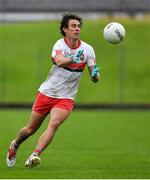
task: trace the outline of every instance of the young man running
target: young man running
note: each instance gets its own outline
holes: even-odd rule
[[[28,137],[35,133],[42,123],[48,114],[50,113],[50,120],[47,128],[40,137],[34,150],[25,163],[25,166],[29,168],[40,164],[40,158],[39,156],[44,150],[51,142],[55,134],[57,129],[65,120],[70,114],[73,108],[74,104],[74,100],[83,71],[87,64],[92,82],[98,82],[99,76],[98,68],[96,64],[95,55],[93,48],[89,45],[79,39],[81,26],[82,26],[82,19],[78,16],[71,14],[65,14],[62,18],[60,25],[60,30],[63,38],[58,40],[55,44],[52,51],[52,57],[53,65],[49,73],[48,77],[39,88],[37,97],[34,103],[29,121],[27,125],[21,129],[19,135],[11,142],[8,153],[7,152],[6,162],[9,167],[13,167],[16,162],[16,154],[19,147]]]

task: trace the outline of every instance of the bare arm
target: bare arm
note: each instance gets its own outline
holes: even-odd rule
[[[60,55],[56,55],[54,58],[54,60],[58,67],[59,66],[60,67],[64,67],[68,65],[72,62],[72,59],[68,58],[64,57],[66,56]]]

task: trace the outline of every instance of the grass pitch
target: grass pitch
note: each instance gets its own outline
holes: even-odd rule
[[[76,102],[81,103],[117,103],[121,101],[125,103],[149,103],[150,101],[149,95],[150,89],[149,83],[150,81],[150,73],[149,69],[150,65],[149,55],[150,43],[150,29],[149,20],[140,21],[135,19],[107,19],[103,20],[99,19],[100,20],[88,20],[84,21],[83,29],[81,31],[81,39],[94,47],[96,54],[97,62],[101,69],[101,82],[97,85],[93,85],[88,74],[87,69],[84,73],[79,87],[79,91],[77,95]],[[0,102],[33,102],[35,95],[40,84],[45,80],[52,65],[50,57],[52,48],[57,39],[61,38],[59,31],[59,21],[47,21],[49,22],[31,23],[7,24],[0,25]],[[117,21],[123,24],[126,30],[126,36],[122,44],[114,45],[110,44],[103,39],[103,29],[107,23],[112,21]],[[91,96],[89,96],[89,92],[93,92]],[[121,61],[123,66],[121,69]],[[120,97],[122,93],[123,98]]]
[[[37,179],[40,178],[53,178],[65,178],[79,178],[87,179],[106,178],[110,179],[117,178],[135,178],[139,179],[146,178],[150,178],[150,146],[149,142],[150,136],[150,111],[80,111],[73,111],[70,117],[66,121],[58,130],[52,144],[45,150],[41,156],[42,162],[39,167],[31,169],[27,169],[24,167],[24,163],[33,150],[39,136],[46,127],[49,118],[47,118],[37,133],[31,137],[21,146],[17,155],[17,165],[13,168],[8,168],[5,163],[5,157],[10,142],[17,133],[20,128],[26,125],[28,119],[31,111],[5,110],[1,110],[0,113],[1,120],[0,133],[0,147],[1,151],[0,156],[0,178],[26,178],[24,179],[33,178]]]

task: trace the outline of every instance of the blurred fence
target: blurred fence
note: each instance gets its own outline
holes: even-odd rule
[[[66,11],[77,12],[122,12],[127,12],[132,14],[138,12],[149,12],[150,10],[150,0],[0,0],[0,12],[50,12],[62,12]]]
[[[14,26],[3,30],[3,26],[0,33],[0,103],[0,109],[3,105],[3,103],[8,103],[13,102],[17,103],[20,102],[29,103],[34,100],[35,94],[39,85],[45,78],[49,68],[48,60],[46,55],[48,50],[46,49],[49,45],[49,39],[47,42],[50,27],[45,26],[42,32],[39,27],[34,27],[31,36],[27,28],[28,26],[19,28],[15,24]],[[131,103],[135,104],[138,102],[141,104],[149,104],[150,101],[148,91],[149,86],[147,82],[149,82],[148,77],[150,74],[147,70],[149,66],[147,57],[149,57],[150,40],[148,23],[145,25],[143,24],[141,29],[138,25],[135,27],[130,24],[130,26],[127,30],[128,42],[125,47],[123,46],[115,50],[109,49],[107,45],[105,47],[101,46],[102,52],[107,60],[111,58],[111,62],[107,63],[102,59],[105,70],[110,69],[114,74],[114,79],[118,79],[110,86],[112,79],[107,79],[102,84],[100,88],[102,93],[95,91],[96,97],[91,97],[84,91],[78,95],[79,102],[102,103],[101,108],[109,107],[112,108],[111,103],[116,104],[122,104],[122,106],[119,107],[128,109],[129,106],[124,105],[123,104]],[[13,14],[16,13],[43,13],[41,12],[50,13],[76,12],[87,13],[113,13],[117,12],[126,13],[133,15],[136,13],[150,13],[150,0],[75,0],[77,1],[71,0],[0,0],[0,15],[2,14],[1,22],[5,22],[6,14],[9,13]],[[150,106],[132,105],[130,107],[131,108],[150,108]],[[116,64],[112,59],[115,51],[118,55]],[[85,80],[82,89],[90,89]],[[96,51],[99,52],[99,39],[97,44],[94,42],[97,47]],[[54,32],[50,39],[52,45],[52,39],[56,32]],[[24,63],[28,62],[28,58],[30,62],[25,67]],[[135,79],[131,80],[133,75],[136,75]],[[138,77],[142,87],[138,84]],[[47,32],[47,37],[45,32],[44,36],[43,36],[43,31]],[[44,64],[43,60],[44,58],[47,64]],[[58,38],[54,37],[54,42]],[[126,70],[128,65],[128,75]],[[91,109],[91,104],[87,106]],[[113,107],[118,109],[117,105]],[[147,30],[147,32],[143,32],[143,30]],[[43,37],[43,41],[39,38]],[[99,56],[101,60],[101,52]],[[104,75],[106,77],[109,72]],[[93,106],[94,108],[101,106]],[[9,32],[11,28],[12,35],[10,32]],[[94,92],[92,85],[91,89]],[[7,104],[11,106],[13,104]],[[56,28],[54,24],[54,29]],[[140,76],[142,80],[140,81]]]

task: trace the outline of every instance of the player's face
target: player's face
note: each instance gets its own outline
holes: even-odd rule
[[[65,29],[66,36],[68,36],[75,39],[79,39],[80,34],[80,30],[81,26],[79,21],[77,20],[69,20],[68,26],[69,27]]]

